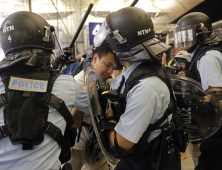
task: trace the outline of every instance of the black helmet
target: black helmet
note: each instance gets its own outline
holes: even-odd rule
[[[175,48],[183,48],[184,50],[189,49],[198,43],[203,44],[212,44],[220,40],[218,38],[215,34],[211,34],[213,33],[212,28],[212,24],[209,17],[206,15],[202,13],[198,12],[194,12],[188,14],[184,16],[178,21],[175,29],[174,30],[174,40]]]
[[[130,61],[141,61],[145,60],[150,59],[150,55],[155,55],[162,52],[162,50],[157,51],[153,52],[152,49],[147,49],[152,45],[157,44],[161,42],[153,37],[155,36],[154,32],[154,28],[153,23],[149,15],[143,10],[139,8],[133,7],[126,7],[108,15],[103,23],[100,28],[100,29],[94,38],[94,43],[95,47],[99,47],[104,41],[107,41],[112,49],[116,54],[119,60]],[[160,46],[165,50],[167,45]],[[150,40],[150,42],[143,44],[146,40]],[[148,53],[149,50],[152,52],[148,54]]]
[[[0,33],[1,42],[2,48],[5,54],[6,55],[11,52],[19,49],[30,48],[40,49],[47,50],[52,50],[55,48],[54,35],[53,36],[54,27],[50,26],[45,19],[38,15],[34,13],[25,11],[20,11],[22,12],[17,12],[10,15],[4,20],[1,26]]]

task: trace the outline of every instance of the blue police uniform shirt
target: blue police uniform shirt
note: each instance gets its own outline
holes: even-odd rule
[[[200,74],[201,79],[201,83],[203,90],[207,90],[210,86],[213,87],[222,87],[222,55],[219,51],[213,50],[209,50],[211,51],[207,51],[205,55],[197,62],[197,68]],[[194,52],[190,54],[191,59],[192,58],[196,50]]]
[[[147,129],[149,125],[154,123],[162,117],[168,107],[170,100],[170,93],[166,84],[160,79],[156,76],[152,76],[150,77],[144,78],[128,92],[126,99],[126,109],[123,115],[121,116],[119,121],[115,127],[115,131],[123,137],[131,142],[136,143],[139,141],[143,134]],[[127,80],[130,74],[141,62],[134,62],[130,67],[121,74],[114,79],[110,84],[114,90],[119,87],[123,75],[125,77],[125,81]],[[156,137],[160,134],[162,130],[155,130],[149,135],[148,141],[150,141]],[[123,93],[125,86],[125,82],[120,92]]]
[[[44,138],[43,142],[39,145],[34,145],[32,150],[22,150],[22,145],[12,145],[11,141],[10,141],[9,137],[4,138],[0,140],[0,169],[3,170],[45,170],[51,169],[58,170],[61,164],[58,158],[60,154],[61,149],[57,142],[46,134],[44,134]],[[67,106],[70,111],[74,106],[78,108],[85,113],[89,113],[89,111],[86,93],[82,86],[74,80],[72,76],[66,75],[60,75],[56,80],[53,87],[52,92],[54,94],[60,98],[63,99]],[[64,135],[65,126],[66,128],[66,123],[62,115],[58,112],[53,107],[49,106],[48,122],[51,122],[61,129],[61,130]],[[4,125],[3,107],[0,107],[0,126]],[[5,88],[0,78],[0,94],[5,93]]]

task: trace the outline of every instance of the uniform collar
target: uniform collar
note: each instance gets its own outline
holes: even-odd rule
[[[192,59],[195,52],[196,52],[197,48],[191,53],[189,54],[191,55],[189,55],[191,59]]]
[[[138,65],[142,63],[143,62],[134,62],[129,68],[124,70],[123,76],[125,77],[125,82],[127,80],[131,73]]]

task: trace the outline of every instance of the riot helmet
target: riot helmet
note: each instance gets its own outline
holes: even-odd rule
[[[175,61],[173,65],[174,66],[179,65],[182,69],[183,70],[188,70],[189,68],[189,64],[191,61],[191,59],[188,52],[184,50],[180,51],[175,55],[175,58],[174,56]]]
[[[212,24],[209,17],[203,13],[198,12],[194,12],[188,14],[184,16],[178,21],[175,29],[174,30],[174,40],[175,48],[181,48],[184,50],[192,49],[190,48],[193,47],[193,50],[188,52],[192,52],[197,44],[212,44],[217,42],[220,41],[217,36],[213,33],[212,28]]]
[[[101,26],[100,29],[94,38],[94,43],[95,47],[99,47],[103,42],[107,41],[119,60],[128,61],[141,61],[150,59],[150,56],[154,57],[154,56],[169,50],[170,46],[160,42],[159,40],[155,38],[154,29],[153,23],[149,15],[143,10],[139,8],[133,7],[126,7],[108,15]],[[152,49],[148,47],[153,46],[153,45],[157,45],[157,50]]]
[[[180,51],[176,54],[174,58],[180,60],[178,59],[183,59],[187,61],[187,62],[191,62],[191,59],[188,52],[184,50],[183,50],[181,51]]]
[[[0,33],[0,39],[3,50],[5,54],[6,55],[13,51],[22,49],[33,48],[47,50],[53,50],[55,47],[54,37],[53,33],[54,31],[54,27],[50,26],[46,20],[40,16],[34,13],[26,11],[22,11],[11,14],[7,17],[3,22],[1,26]]]
[[[49,61],[53,49],[55,49],[55,31],[53,26],[50,26],[46,20],[40,16],[34,13],[25,11],[21,11],[12,14],[7,17],[3,22],[1,26],[0,33],[0,39],[1,45],[5,54],[5,58],[0,62],[0,70],[8,68],[19,63],[25,65],[35,67],[40,65]]]

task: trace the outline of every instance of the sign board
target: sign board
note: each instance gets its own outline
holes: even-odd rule
[[[101,23],[89,23],[89,31],[90,45],[94,45],[93,41],[94,37],[97,33],[100,28],[100,26],[103,24]]]

